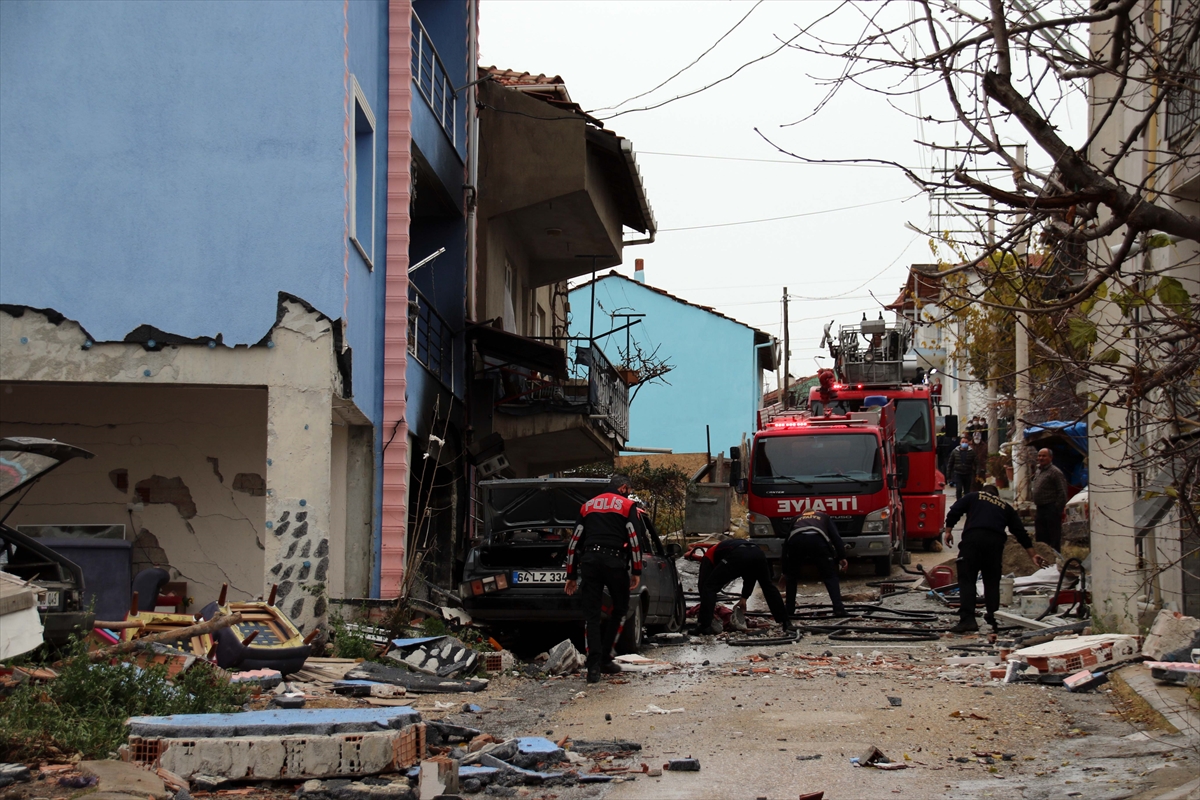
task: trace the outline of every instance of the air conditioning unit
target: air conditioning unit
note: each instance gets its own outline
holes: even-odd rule
[[[480,462],[477,467],[481,477],[486,479],[494,476],[505,470],[509,469],[510,465],[506,457],[502,452],[498,454]]]

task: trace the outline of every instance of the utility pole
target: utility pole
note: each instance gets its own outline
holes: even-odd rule
[[[788,398],[790,342],[789,332],[788,313],[789,307],[787,287],[783,287],[783,365],[784,363],[781,400],[784,410],[790,407]]]

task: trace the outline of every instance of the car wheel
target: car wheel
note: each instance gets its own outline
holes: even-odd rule
[[[677,588],[672,615],[665,628],[665,632],[676,633],[683,629],[686,619],[686,604],[681,586]]]
[[[627,619],[616,647],[618,654],[626,654],[635,653],[642,644],[644,629],[644,610],[640,598],[630,598],[633,605],[633,612]]]
[[[875,575],[879,577],[888,577],[891,573],[892,560],[890,556],[881,556],[874,558]]]

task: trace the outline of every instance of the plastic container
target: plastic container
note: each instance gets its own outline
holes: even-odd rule
[[[939,589],[955,582],[955,572],[950,566],[944,565],[939,565],[926,572],[926,580],[931,589]]]
[[[1006,575],[1001,577],[999,584],[999,604],[1006,607],[1013,605],[1014,593],[1015,579],[1013,575]]]

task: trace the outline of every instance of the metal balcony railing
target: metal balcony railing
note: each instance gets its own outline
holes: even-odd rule
[[[574,363],[569,364],[572,374],[578,374],[580,367],[587,367],[587,377],[564,380],[535,373],[526,368],[513,365],[499,367],[502,396],[494,403],[497,408],[520,414],[557,411],[587,414],[593,425],[612,434],[622,445],[627,441],[629,433],[629,390],[625,380],[600,349],[582,346],[576,349]]]
[[[1195,134],[1200,123],[1200,39],[1192,43],[1187,52],[1183,68],[1180,72],[1182,86],[1171,89],[1167,97],[1166,125],[1165,130],[1167,141],[1179,147]]]
[[[411,66],[413,81],[422,97],[426,100],[452,144],[457,150],[457,104],[453,85],[432,41],[415,12],[412,16],[412,62]]]
[[[453,330],[443,317],[435,310],[432,303],[410,282],[409,290],[408,351],[449,389],[453,390],[455,367]]]

